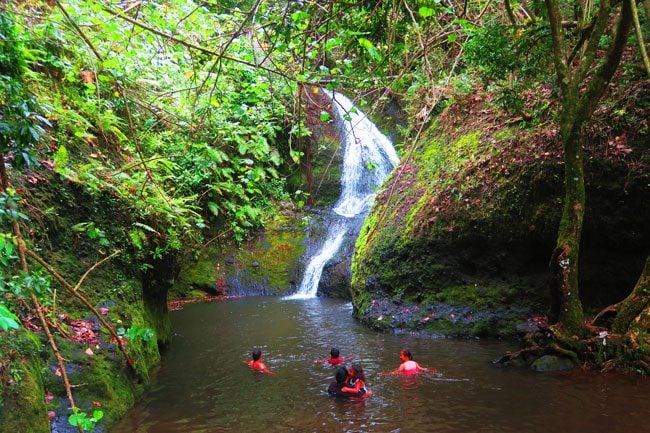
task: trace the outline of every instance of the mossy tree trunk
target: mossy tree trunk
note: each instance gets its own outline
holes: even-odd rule
[[[564,150],[565,168],[564,181],[565,193],[563,210],[555,248],[551,258],[551,267],[555,277],[555,284],[551,291],[551,309],[549,319],[556,329],[565,335],[580,335],[584,333],[582,305],[579,298],[578,267],[580,244],[586,199],[584,186],[583,131],[619,64],[626,42],[632,20],[630,0],[614,4],[608,0],[601,0],[594,14],[581,17],[578,24],[578,33],[570,33],[563,27],[564,13],[571,14],[574,8],[558,0],[545,0],[552,37],[553,59],[558,86],[560,107],[559,119],[560,135]],[[600,56],[598,51],[604,35],[610,42],[605,56]],[[616,24],[610,25],[614,19]]]
[[[551,259],[551,267],[555,278],[553,290],[550,319],[572,334],[580,334],[583,320],[583,309],[579,298],[578,271],[578,261],[586,198],[585,193],[582,135],[577,128],[581,122],[576,118],[575,107],[575,94],[563,101],[560,129],[565,156],[564,189],[565,187],[564,205],[556,242],[556,246]]]

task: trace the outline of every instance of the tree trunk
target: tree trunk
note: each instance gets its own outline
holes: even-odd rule
[[[607,0],[602,0],[599,4],[589,36],[586,40],[580,40],[572,49],[562,27],[562,9],[558,0],[545,0],[553,45],[553,58],[560,95],[560,134],[564,150],[565,171],[564,180],[565,193],[563,210],[557,237],[556,246],[551,258],[551,267],[555,280],[551,293],[551,308],[549,314],[549,323],[553,324],[555,329],[566,336],[582,336],[585,330],[582,306],[579,296],[578,275],[579,252],[585,207],[584,167],[583,158],[583,129],[592,116],[596,106],[605,92],[620,62],[626,43],[632,19],[630,0],[622,1],[619,14],[615,12],[616,5]],[[605,57],[598,59],[599,45],[606,34],[611,40]],[[572,52],[583,51],[579,60],[573,62]],[[614,13],[619,17],[615,26],[609,26]]]
[[[578,261],[586,198],[585,196],[582,127],[584,120],[576,110],[576,97],[570,93],[563,97],[560,130],[565,156],[564,186],[565,190],[564,205],[555,248],[551,260],[551,267],[555,281],[552,291],[550,322],[557,325],[562,331],[572,335],[581,336],[584,330],[582,305],[579,296],[578,273]]]
[[[645,266],[631,294],[624,300],[620,304],[617,309],[616,317],[612,326],[612,331],[616,333],[625,333],[628,329],[630,325],[643,310],[649,306],[650,302],[650,255],[646,260]]]

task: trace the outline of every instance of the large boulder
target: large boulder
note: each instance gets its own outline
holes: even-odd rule
[[[488,324],[488,334],[515,334],[516,324],[531,316],[543,315],[546,310],[550,278],[548,263],[553,248],[563,202],[563,154],[556,130],[548,127],[529,128],[512,126],[487,106],[476,105],[479,97],[455,104],[441,116],[417,144],[417,151],[408,153],[381,190],[357,241],[353,265],[352,294],[355,315],[374,326],[381,312],[373,313],[373,305],[387,301],[421,307],[443,304],[460,310],[480,311],[486,317],[492,317],[489,312],[508,312],[497,329]],[[633,286],[642,268],[650,243],[647,215],[650,215],[647,134],[630,134],[624,152],[612,152],[609,138],[601,139],[596,131],[590,137],[586,161],[587,206],[582,241],[580,272],[581,295],[587,308],[598,308],[621,300]],[[459,331],[452,321],[441,322],[432,317],[422,324],[424,316],[416,315],[413,320],[400,326],[453,335]],[[473,326],[477,335],[486,331],[486,325]]]

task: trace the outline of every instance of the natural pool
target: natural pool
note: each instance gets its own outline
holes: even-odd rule
[[[403,335],[377,333],[358,324],[351,316],[351,304],[332,299],[286,300],[265,297],[234,299],[209,304],[194,304],[171,314],[175,337],[151,389],[144,398],[110,433],[321,432],[492,432],[543,433],[554,432],[583,433],[649,432],[650,381],[644,378],[576,372],[547,374],[495,367],[491,362],[506,351],[516,348],[512,343],[495,341],[439,340]],[[332,345],[340,348],[342,356],[351,356],[363,366],[373,396],[361,401],[341,401],[328,397],[326,390],[334,375],[334,368],[316,364],[314,360],[327,358]],[[424,366],[439,369],[442,375],[424,374],[408,377],[378,375],[399,366],[399,352],[402,347],[411,347],[415,360]],[[253,372],[243,364],[253,347],[262,347],[264,362],[277,374],[265,375]]]

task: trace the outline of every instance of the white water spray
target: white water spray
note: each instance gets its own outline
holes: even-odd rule
[[[344,150],[343,174],[341,179],[342,194],[332,210],[341,217],[329,225],[326,240],[318,252],[307,265],[303,279],[296,293],[286,299],[306,299],[316,297],[319,282],[325,265],[333,258],[340,248],[346,235],[350,232],[357,218],[365,216],[373,202],[378,188],[399,161],[397,154],[390,141],[348,98],[338,93],[332,92],[332,107]]]

